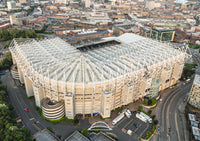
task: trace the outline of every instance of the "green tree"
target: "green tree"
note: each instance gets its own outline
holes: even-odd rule
[[[30,134],[28,130],[24,128],[20,128],[18,127],[15,119],[12,112],[13,108],[8,102],[6,96],[7,98],[7,93],[6,86],[0,84],[0,105],[1,103],[0,112],[0,140],[5,141],[32,141]],[[1,106],[4,105],[6,106]]]
[[[85,127],[81,132],[84,136],[88,137],[89,136],[89,132]]]
[[[144,99],[143,104],[146,105],[148,104],[148,99]]]
[[[17,29],[13,28],[11,29],[10,30],[10,34],[12,35],[12,39],[15,38],[17,38],[19,34],[19,31]]]
[[[140,105],[138,108],[138,112],[139,110],[141,112],[143,109],[142,105],[141,107]]]
[[[12,59],[11,53],[10,52],[6,54],[3,60],[0,61],[0,70],[2,70],[10,68],[12,65],[13,64]]]

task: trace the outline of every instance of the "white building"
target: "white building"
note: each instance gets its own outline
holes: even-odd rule
[[[88,8],[89,8],[91,4],[90,0],[85,0],[85,7]]]
[[[67,4],[67,0],[55,0],[55,3],[63,4]]]
[[[174,3],[184,4],[188,2],[187,0],[178,0],[174,1]]]
[[[148,8],[150,10],[155,9],[153,8],[161,7],[161,3],[153,1],[145,1],[145,8]]]
[[[10,22],[12,26],[13,24],[16,25],[22,25],[22,23],[23,25],[22,20],[24,16],[24,13],[22,12],[18,12],[20,13],[15,13],[12,15],[10,15]]]
[[[12,10],[12,9],[16,8],[16,2],[14,1],[9,1],[8,0],[7,5],[8,10]]]

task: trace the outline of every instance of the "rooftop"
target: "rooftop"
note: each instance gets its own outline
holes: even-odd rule
[[[52,134],[49,130],[45,129],[43,130],[42,131],[37,133],[34,135],[34,139],[36,139],[36,141],[59,141],[59,139]]]
[[[12,43],[10,48],[13,52],[15,47],[23,57],[25,62],[30,65],[32,71],[46,79],[52,79],[56,81],[72,83],[85,83],[100,82],[118,78],[123,77],[134,71],[139,71],[159,63],[167,60],[171,58],[173,60],[174,56],[178,56],[186,52],[176,49],[168,44],[166,44],[150,39],[145,38],[141,36],[130,33],[127,33],[120,36],[109,39],[104,38],[106,41],[99,41],[95,43],[90,44],[77,47],[72,46],[61,39],[57,37],[55,38],[39,40],[31,39],[15,39]],[[79,47],[87,49],[83,52]],[[113,39],[115,41],[113,44]]]
[[[88,139],[78,131],[76,131],[72,133],[69,137],[64,140],[66,141],[89,141],[89,139]]]
[[[91,137],[93,141],[116,141],[105,134],[101,132],[97,133],[94,133],[94,132],[90,134]]]

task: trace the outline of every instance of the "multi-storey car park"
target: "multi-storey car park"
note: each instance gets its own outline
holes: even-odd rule
[[[186,47],[178,48],[150,39],[145,38],[131,33],[127,33],[117,37],[103,39],[99,41],[80,45],[75,47],[67,43],[58,37],[50,39],[37,40],[35,39],[14,39],[11,44],[10,48],[12,55],[14,64],[16,69],[12,71],[12,74],[14,78],[19,78],[20,82],[25,84],[27,95],[30,96],[34,95],[35,99],[36,105],[42,108],[44,116],[49,119],[58,119],[64,116],[72,118],[77,114],[85,115],[87,114],[100,113],[103,118],[110,117],[111,110],[134,101],[145,96],[151,98],[157,97],[159,91],[174,85],[181,76],[185,58],[187,56]]]

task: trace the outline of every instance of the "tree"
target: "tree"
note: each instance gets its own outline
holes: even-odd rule
[[[89,136],[89,132],[85,127],[81,132],[84,136],[88,137]]]
[[[38,34],[36,34],[35,30],[28,30],[24,29],[22,30],[18,30],[14,28],[9,30],[5,29],[1,29],[0,32],[0,41],[5,41],[12,40],[14,38],[37,38],[35,37],[43,38],[43,36]],[[47,26],[46,28],[46,25],[44,30],[46,30]],[[8,47],[7,45],[6,47]]]
[[[138,108],[138,112],[139,110],[141,112],[143,109],[142,105],[141,107],[140,105]]]
[[[158,124],[158,120],[154,120],[154,124],[157,125]]]
[[[146,105],[148,104],[148,99],[144,99],[143,104]]]
[[[30,134],[30,133],[27,129],[23,128],[19,128],[14,117],[13,112],[12,113],[13,108],[8,102],[6,96],[7,98],[7,93],[6,86],[0,84],[0,102],[1,106],[0,111],[0,140],[5,141],[32,141]]]
[[[151,105],[152,104],[152,100],[148,100],[148,105]]]
[[[19,31],[17,29],[13,28],[10,30],[10,34],[12,35],[12,38],[17,38],[19,33]]]
[[[75,116],[73,122],[75,123],[73,124],[78,124],[79,122],[78,118],[76,117],[78,116]]]
[[[12,59],[11,53],[10,52],[6,54],[3,60],[0,61],[0,70],[2,70],[10,68],[12,65],[13,64]]]

